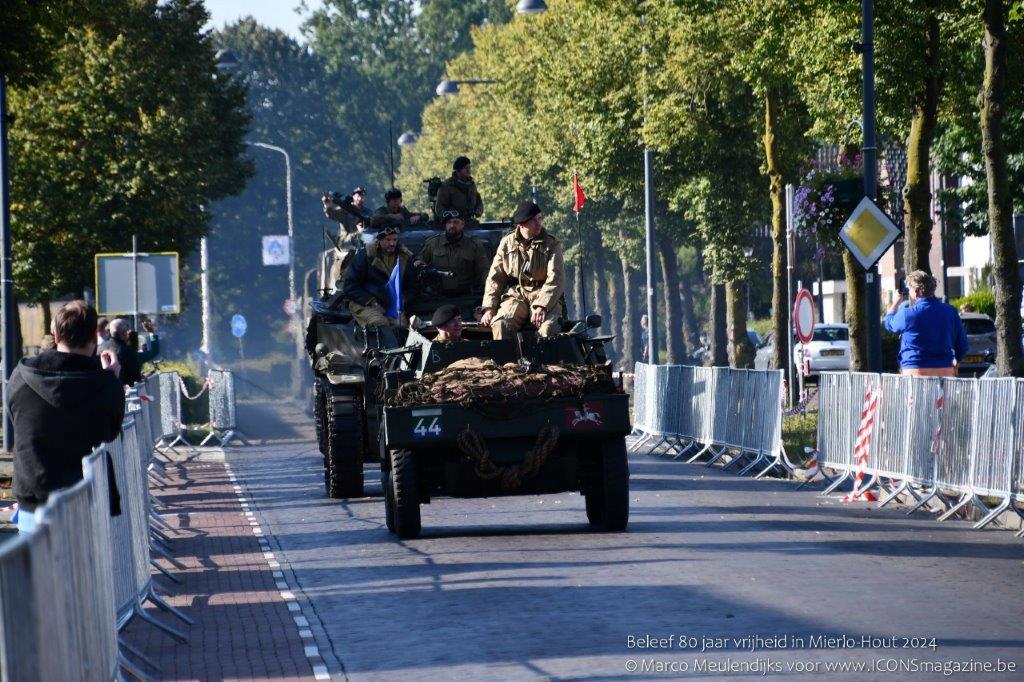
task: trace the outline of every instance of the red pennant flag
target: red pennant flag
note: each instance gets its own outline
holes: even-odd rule
[[[573,192],[574,196],[573,211],[578,214],[580,212],[584,205],[586,197],[582,188],[579,183],[577,174],[574,172],[572,180]]]

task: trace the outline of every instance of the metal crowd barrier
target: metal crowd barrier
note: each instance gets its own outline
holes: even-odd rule
[[[781,418],[782,372],[778,370],[754,370],[637,363],[635,369],[634,400],[634,430],[640,438],[631,446],[634,452],[647,445],[654,453],[673,454],[676,460],[688,456],[689,463],[708,455],[707,467],[721,461],[726,469],[740,464],[740,474],[754,473],[758,479],[775,469],[788,476],[793,468],[787,457],[782,444]]]
[[[237,428],[236,413],[236,398],[233,374],[230,370],[216,369],[211,369],[209,375],[210,382],[209,393],[210,432],[202,442],[203,447],[214,438],[218,440],[221,446],[226,446],[232,440],[236,438],[245,445],[251,445],[247,439]]]
[[[168,550],[170,526],[162,519],[149,492],[150,483],[164,482],[161,464],[154,458],[156,441],[164,439],[169,431],[161,425],[163,415],[174,414],[174,404],[165,400],[164,381],[153,377],[129,390],[121,436],[83,459],[84,480],[66,490],[55,492],[36,513],[37,528],[29,534],[19,536],[0,547],[0,680],[110,680],[119,677],[119,667],[139,679],[147,678],[127,654],[158,671],[157,665],[118,636],[134,617],[155,626],[182,643],[187,637],[143,609],[145,601],[191,625],[192,620],[165,602],[155,591],[151,567],[176,582],[181,581],[156,562],[157,555],[183,569]],[[121,515],[111,517],[107,467],[109,457],[120,497]]]
[[[53,493],[44,506],[36,510],[37,528],[27,536],[21,535],[0,547],[0,678],[15,682],[34,680],[111,680],[118,676],[119,652],[115,625],[113,572],[111,562],[110,506],[106,467],[107,449],[99,448],[83,460],[84,479],[71,488]]]
[[[155,375],[157,378],[156,395],[159,399],[160,407],[160,437],[156,444],[158,448],[166,447],[172,449],[178,444],[190,445],[186,438],[185,428],[182,419],[181,396],[181,380],[178,372],[161,372]]]
[[[822,495],[831,493],[859,469],[852,455],[858,424],[868,388],[878,388],[880,398],[866,464],[861,469],[868,482],[861,491],[877,487],[883,494],[878,505],[884,506],[906,494],[912,503],[908,514],[924,507],[939,512],[942,521],[971,506],[982,513],[974,528],[984,528],[1011,508],[1024,518],[1024,512],[1018,505],[1024,501],[1024,380],[1009,378],[962,379],[857,373],[823,373],[820,379],[818,430],[818,459],[820,475],[830,481]]]

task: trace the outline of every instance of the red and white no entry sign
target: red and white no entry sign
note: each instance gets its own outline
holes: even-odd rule
[[[813,329],[816,317],[813,298],[810,292],[806,289],[801,288],[796,295],[793,313],[793,324],[798,339],[801,343],[805,344],[811,341],[813,337]]]

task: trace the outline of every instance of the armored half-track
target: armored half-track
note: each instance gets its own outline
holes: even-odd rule
[[[378,388],[384,351],[406,346],[409,328],[385,327],[363,330],[356,325],[340,293],[339,267],[361,244],[344,243],[323,253],[320,264],[318,293],[307,312],[305,345],[311,359],[313,378],[313,412],[320,451],[323,455],[326,494],[333,498],[363,497],[363,462],[376,460],[380,410]],[[438,283],[428,275],[417,288],[417,294],[404,306],[408,314],[428,321],[438,306],[448,303],[458,306],[465,320],[471,320],[482,296],[482,291],[461,297],[442,297],[433,290]],[[511,223],[495,221],[467,225],[463,237],[481,242],[490,260],[501,238],[512,229]],[[404,229],[399,242],[416,256],[428,238],[444,232],[439,225],[428,225]]]
[[[526,330],[517,339],[493,340],[490,328],[467,325],[462,342],[438,342],[433,328],[410,331],[403,346],[381,352],[382,407],[378,443],[388,529],[402,538],[417,537],[421,530],[420,506],[439,496],[476,497],[544,494],[577,491],[584,495],[587,519],[592,526],[615,531],[625,530],[628,521],[629,493],[625,437],[629,432],[628,397],[614,381],[603,346],[611,337],[589,337],[587,323],[566,322],[558,336],[543,339]],[[474,385],[476,375],[489,372],[493,391]],[[559,389],[559,372],[572,378],[569,389]]]

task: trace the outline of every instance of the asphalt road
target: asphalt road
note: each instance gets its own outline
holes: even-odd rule
[[[400,543],[385,530],[378,472],[367,466],[369,498],[345,501],[324,497],[319,454],[304,416],[281,406],[248,418],[252,429],[279,422],[261,446],[228,450],[228,459],[252,499],[257,515],[303,605],[324,661],[336,679],[608,679],[703,675],[715,678],[769,674],[788,679],[805,670],[837,679],[941,678],[927,666],[968,666],[977,674],[983,664],[1013,663],[1017,670],[978,678],[1021,679],[1024,668],[1024,542],[1005,531],[972,531],[964,522],[938,523],[924,515],[908,517],[898,510],[845,504],[783,481],[759,481],[640,454],[631,457],[631,521],[627,533],[593,532],[587,527],[582,498],[576,495],[469,500],[441,499],[423,508],[423,537]],[[852,663],[870,666],[861,672],[829,673],[830,666]]]

